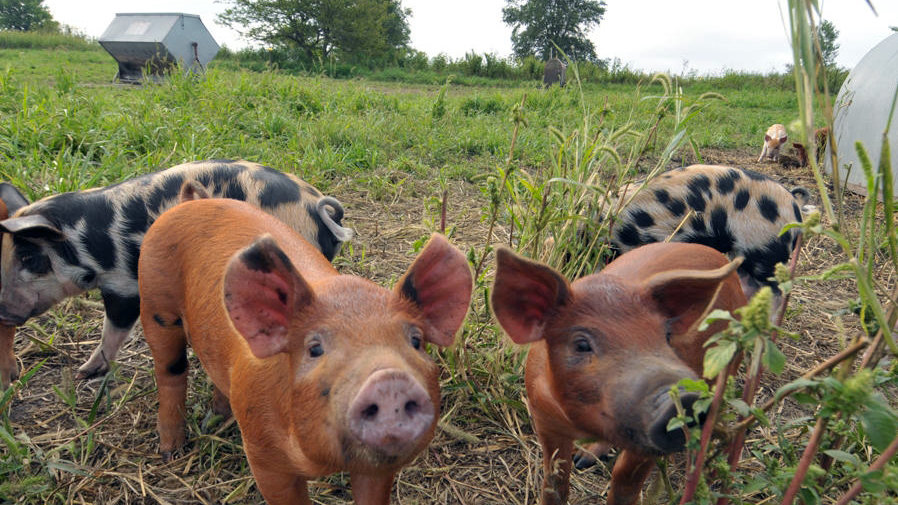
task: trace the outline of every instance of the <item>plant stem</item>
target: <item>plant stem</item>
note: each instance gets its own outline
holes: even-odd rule
[[[886,464],[898,451],[898,437],[895,438],[889,446],[885,449],[877,460],[867,468],[867,473],[882,469]],[[863,487],[861,482],[858,479],[852,486],[836,503],[836,505],[848,505],[850,501],[860,493]]]
[[[816,454],[826,428],[829,419],[822,416],[818,419],[810,439],[804,451],[792,480],[782,500],[781,505],[790,505],[800,489],[809,468]]]
[[[715,393],[704,425],[702,430],[699,449],[694,462],[694,467],[687,480],[683,496],[680,503],[682,505],[692,500],[694,496],[699,481],[701,477],[708,446],[715,423],[719,409],[726,387],[726,381],[732,367],[727,367],[718,374],[717,380],[715,386]]]

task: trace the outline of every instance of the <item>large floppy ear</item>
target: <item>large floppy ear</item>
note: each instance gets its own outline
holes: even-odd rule
[[[643,282],[642,288],[655,302],[661,312],[671,320],[671,334],[684,334],[706,311],[714,301],[720,287],[729,275],[733,275],[742,262],[742,257],[737,259],[719,268],[712,270],[671,270],[657,273]]]
[[[529,343],[543,338],[546,323],[559,309],[570,301],[571,291],[568,281],[559,273],[546,265],[529,260],[517,255],[509,249],[501,246],[496,252],[497,264],[495,278],[491,298],[492,309],[501,326],[513,341],[519,344]]]
[[[255,357],[265,358],[288,349],[288,329],[295,312],[310,304],[314,297],[312,290],[295,269],[291,262],[271,236],[265,234],[248,247],[236,253],[229,262],[226,268],[223,286],[224,301],[231,321],[236,329],[246,340]]]
[[[0,183],[0,198],[6,206],[9,216],[13,215],[16,211],[25,206],[30,205],[27,199],[14,185],[4,182]]]
[[[437,345],[445,347],[453,343],[457,332],[464,320],[469,308],[473,286],[473,280],[470,268],[464,255],[441,235],[435,233],[401,279],[397,282],[394,291],[397,296],[410,302],[420,310],[428,327],[424,333],[427,340]]]
[[[0,221],[0,231],[20,236],[26,238],[43,239],[57,241],[65,240],[65,236],[61,230],[44,216],[37,214],[10,218]]]

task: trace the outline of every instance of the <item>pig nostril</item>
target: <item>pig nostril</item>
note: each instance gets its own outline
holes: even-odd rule
[[[405,405],[405,411],[408,416],[411,417],[415,416],[421,409],[420,405],[416,401],[410,400]]]
[[[378,414],[379,408],[377,404],[372,404],[367,407],[361,411],[361,416],[367,420],[371,420],[375,418]]]

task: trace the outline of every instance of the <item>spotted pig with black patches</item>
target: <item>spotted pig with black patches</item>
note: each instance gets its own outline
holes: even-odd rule
[[[51,196],[22,207],[11,217],[0,222],[2,249],[0,253],[0,324],[20,325],[66,298],[99,287],[104,302],[105,314],[101,343],[77,372],[80,379],[105,373],[139,316],[137,269],[140,249],[146,231],[159,215],[177,203],[180,191],[185,182],[195,181],[211,197],[246,201],[285,222],[321,251],[330,260],[335,256],[341,244],[352,236],[353,231],[340,225],[344,211],[339,202],[294,176],[253,162],[224,160],[187,163],[106,187]]]
[[[790,191],[778,183],[759,173],[725,166],[693,165],[659,175],[642,188],[633,184],[624,198],[626,202],[613,231],[613,243],[622,253],[644,244],[667,241],[697,243],[712,247],[732,258],[745,257],[738,271],[745,294],[749,297],[764,284],[779,292],[775,281],[771,280],[776,263],[788,262],[800,231],[795,228],[780,236],[780,232],[786,224],[802,221],[801,207],[810,194],[802,187]]]

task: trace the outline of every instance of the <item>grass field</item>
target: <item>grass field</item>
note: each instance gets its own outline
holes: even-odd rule
[[[523,351],[505,340],[484,302],[491,279],[490,245],[505,243],[558,260],[562,252],[542,251],[544,238],[571,232],[577,202],[658,168],[670,168],[700,161],[757,169],[791,186],[815,187],[809,171],[755,163],[765,130],[773,123],[789,124],[798,117],[796,93],[781,86],[736,85],[730,80],[648,80],[639,86],[593,83],[543,90],[535,83],[505,87],[418,85],[246,71],[213,64],[202,78],[176,76],[159,84],[139,86],[111,84],[116,65],[101,48],[0,48],[0,179],[14,183],[31,198],[108,184],[183,162],[211,158],[249,159],[291,172],[341,200],[348,211],[344,223],[359,233],[335,262],[339,269],[390,286],[408,266],[421,239],[440,229],[444,205],[448,234],[479,268],[472,311],[456,346],[432,354],[443,370],[441,419],[434,443],[396,479],[395,503],[538,503],[542,459],[523,400]],[[0,413],[0,503],[257,503],[261,501],[241,450],[239,432],[232,421],[204,423],[212,388],[195,359],[188,402],[189,447],[172,463],[163,463],[157,452],[155,387],[150,354],[140,334],[130,340],[106,379],[75,383],[71,377],[98,340],[103,311],[96,294],[67,301],[22,327],[15,346],[22,370],[35,370]],[[858,296],[849,280],[839,277],[797,283],[785,326],[800,337],[779,342],[788,359],[783,375],[764,377],[762,399],[845,347],[863,331],[850,306]],[[771,423],[749,431],[750,456],[730,481],[742,483],[735,503],[776,501],[792,477],[813,420],[814,407],[787,400],[769,414]],[[846,417],[832,437],[843,437],[830,456],[837,461],[827,479],[822,465],[805,486],[804,503],[832,503],[877,455],[853,419]],[[821,274],[842,261],[834,244],[818,236],[805,245],[798,272],[805,277]],[[606,494],[610,464],[574,475],[572,503],[600,503]],[[675,499],[683,481],[685,458],[673,457],[649,494],[664,503]],[[314,503],[344,503],[351,498],[347,475],[337,474],[310,484]],[[873,478],[861,501],[874,504],[883,493],[896,500],[894,472]],[[848,233],[857,233],[864,202],[852,195],[845,198]],[[893,283],[891,266],[879,255],[875,287],[880,295]],[[877,379],[890,399],[895,372],[883,369]],[[600,265],[592,257],[579,273]]]

